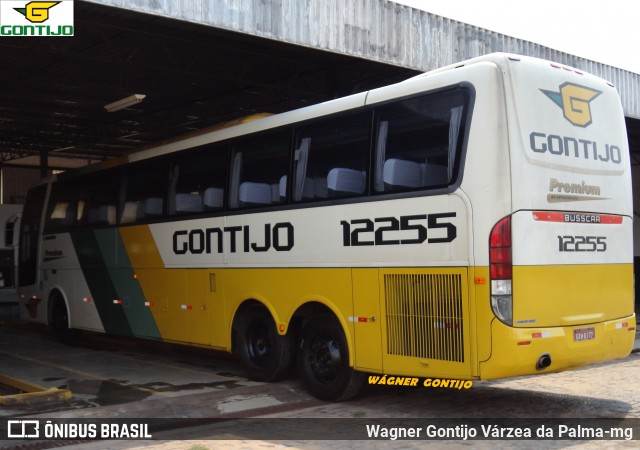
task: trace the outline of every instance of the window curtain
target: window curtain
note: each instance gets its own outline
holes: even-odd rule
[[[311,138],[303,138],[301,142],[300,147],[296,152],[296,160],[297,162],[295,174],[295,183],[294,187],[293,200],[297,202],[302,199],[304,188],[304,184],[306,179],[307,165],[311,142]]]
[[[230,186],[229,199],[229,208],[239,208],[239,191],[240,177],[242,165],[242,152],[238,152],[234,154],[234,158],[232,164],[231,182]]]
[[[388,121],[380,121],[378,129],[378,134],[376,148],[376,157],[374,185],[376,191],[380,192],[384,191],[384,183],[383,176],[384,164],[386,160],[386,144],[388,132]]]
[[[448,160],[448,181],[452,180],[454,165],[458,143],[458,139],[462,118],[463,106],[458,106],[451,109],[451,117],[449,127],[449,137]]]

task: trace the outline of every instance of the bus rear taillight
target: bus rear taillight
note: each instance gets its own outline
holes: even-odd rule
[[[509,216],[500,220],[493,228],[490,235],[490,255],[491,303],[492,309],[495,315],[503,322],[508,325],[512,325],[513,312],[512,291],[512,250],[511,227],[511,217]]]

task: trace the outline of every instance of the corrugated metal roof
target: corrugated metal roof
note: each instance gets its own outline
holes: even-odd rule
[[[304,2],[297,0],[195,0],[187,2],[168,0],[88,0],[94,2],[187,21],[276,40],[425,71],[496,51],[514,53],[543,58],[587,71],[612,82],[620,92],[626,116],[640,119],[640,75],[543,46],[384,0],[328,0]]]

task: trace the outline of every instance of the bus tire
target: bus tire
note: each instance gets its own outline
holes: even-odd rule
[[[290,333],[283,336],[277,333],[275,322],[267,309],[260,305],[253,305],[239,315],[236,327],[237,345],[236,352],[240,360],[247,371],[250,378],[259,381],[276,381],[283,378],[290,369],[293,356],[293,339]]]
[[[349,399],[357,395],[363,384],[366,375],[354,370],[349,364],[349,351],[345,335],[341,325],[333,315],[320,315],[312,319],[304,328],[299,363],[302,380],[308,392],[317,398],[328,401],[340,401]]]
[[[73,337],[73,331],[70,327],[69,322],[69,314],[65,303],[62,297],[58,294],[51,296],[50,302],[52,302],[51,317],[51,325],[58,339],[62,342],[70,342]]]

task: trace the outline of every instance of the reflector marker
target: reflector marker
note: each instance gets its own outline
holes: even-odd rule
[[[155,305],[155,303],[154,302],[146,301],[145,302],[145,306],[150,307],[154,307]]]
[[[627,328],[629,327],[628,322],[622,322],[624,323],[619,323],[615,324],[615,328],[618,329]]]
[[[83,302],[88,303],[92,303],[92,298],[88,297],[83,297]]]
[[[113,302],[114,304],[119,305],[123,304],[122,300],[118,299],[114,299]]]
[[[348,318],[349,322],[353,322],[366,323],[370,321],[373,322],[375,322],[375,317],[370,318],[364,317],[359,317],[349,316]]]
[[[191,310],[192,308],[192,306],[190,305],[181,305],[181,309],[184,310]]]
[[[552,333],[550,332],[536,332],[531,334],[533,339],[546,338],[552,337]]]

